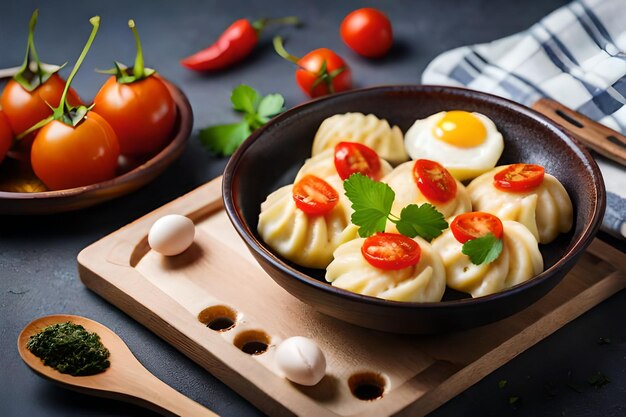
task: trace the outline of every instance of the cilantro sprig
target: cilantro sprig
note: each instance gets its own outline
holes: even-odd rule
[[[237,87],[232,91],[230,99],[234,110],[243,113],[243,119],[238,123],[210,126],[200,131],[199,138],[202,144],[214,154],[226,156],[231,155],[252,132],[266,123],[274,116],[284,111],[284,97],[279,94],[270,94],[263,96],[252,87],[242,84]]]
[[[500,255],[503,249],[503,241],[491,233],[490,233],[482,237],[473,239],[472,239],[464,243],[462,247],[462,253],[468,256],[470,260],[473,264],[480,265],[484,263],[490,263],[496,260]]]
[[[402,209],[399,217],[390,212],[395,198],[395,193],[390,186],[384,183],[375,181],[363,175],[356,173],[344,181],[345,194],[351,202],[354,211],[351,218],[352,223],[359,226],[359,235],[364,238],[385,230],[387,219],[395,224],[400,233],[412,238],[418,235],[428,241],[440,235],[448,226],[443,216],[433,205],[426,203],[421,205],[411,204]]]

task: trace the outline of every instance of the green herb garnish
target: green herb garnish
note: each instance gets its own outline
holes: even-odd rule
[[[598,371],[595,372],[595,373],[590,376],[587,380],[588,384],[597,388],[599,388],[611,382],[609,378],[605,375]]]
[[[462,247],[462,253],[468,256],[471,262],[477,265],[485,263],[491,263],[499,257],[503,249],[503,243],[501,239],[496,238],[493,234],[490,233],[485,236],[467,241]]]
[[[47,326],[40,332],[30,337],[26,347],[34,354],[43,360],[43,364],[56,369],[60,372],[75,376],[92,375],[103,371],[110,366],[109,358],[110,354],[107,348],[101,343],[100,338],[96,333],[90,333],[82,326],[68,322]]]
[[[505,388],[508,382],[507,380],[500,380],[498,383],[498,387],[501,389]]]
[[[235,110],[243,113],[243,118],[241,122],[237,123],[211,126],[201,130],[199,136],[201,143],[210,151],[218,155],[230,156],[238,148],[243,141],[249,137],[252,132],[266,123],[274,116],[280,113],[284,110],[284,99],[282,95],[278,94],[270,94],[262,97],[256,90],[249,86],[242,84],[235,88],[231,95],[231,101],[232,105]]]
[[[435,207],[427,203],[421,205],[411,204],[402,209],[399,217],[390,213],[395,197],[395,193],[390,186],[384,183],[375,181],[357,172],[344,181],[345,194],[352,203],[353,213],[351,219],[352,223],[359,226],[359,236],[364,237],[370,236],[377,232],[384,232],[387,220],[395,224],[400,233],[411,238],[418,235],[428,241],[440,235],[448,225],[443,216]]]

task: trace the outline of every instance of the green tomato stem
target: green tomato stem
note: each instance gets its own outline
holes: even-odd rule
[[[91,46],[99,28],[100,22],[100,16],[94,16],[89,20],[93,27],[90,35],[85,46],[82,51],[71,72],[66,82],[65,87],[62,94],[59,106],[63,111],[70,108],[69,104],[66,101],[66,97],[72,81],[74,77],[78,71],[88,52]]]
[[[38,9],[36,9],[31,16],[29,23],[29,28],[27,40],[27,46],[25,55],[23,63],[18,73],[22,73],[27,70],[31,59],[31,56],[35,60],[39,70],[40,64],[34,46],[34,30],[36,26],[38,17]],[[40,71],[36,71],[39,73]]]
[[[145,78],[145,71],[143,55],[142,48],[139,36],[136,27],[134,20],[130,19],[128,22],[128,27],[132,30],[136,43],[137,52],[133,69],[133,73],[134,77],[138,80]]]
[[[276,36],[273,40],[273,45],[276,52],[283,58],[297,65],[300,58],[297,57],[288,53],[284,47],[283,44],[283,40],[281,36]]]
[[[276,18],[265,18],[257,20],[251,23],[252,27],[256,30],[258,36],[263,29],[269,25],[276,25],[274,24],[283,25],[289,25],[298,26],[302,23],[297,16],[286,16],[288,17]]]

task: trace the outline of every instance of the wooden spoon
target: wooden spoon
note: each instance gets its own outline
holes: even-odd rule
[[[66,388],[92,395],[126,401],[169,416],[216,416],[218,415],[180,393],[157,378],[139,363],[122,339],[111,330],[99,323],[83,317],[70,315],[51,315],[34,320],[23,329],[18,338],[18,350],[25,363],[36,373],[44,378],[57,383]],[[30,337],[50,325],[67,321],[81,325],[90,332],[96,332],[100,337],[103,344],[110,352],[110,367],[101,373],[88,376],[73,376],[61,373],[54,368],[44,365],[42,360],[27,349],[26,345]]]

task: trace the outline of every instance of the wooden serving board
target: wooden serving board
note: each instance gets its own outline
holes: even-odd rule
[[[84,284],[150,329],[268,414],[277,415],[350,416],[424,415],[441,405],[548,335],[626,286],[626,255],[596,239],[568,276],[550,293],[531,307],[507,319],[468,331],[432,336],[395,335],[360,328],[320,314],[279,287],[256,263],[231,225],[222,205],[221,182],[218,178],[143,217],[84,249],[78,256],[80,277]],[[284,379],[274,365],[275,347],[284,339],[296,335],[313,338],[325,353],[328,365],[325,378],[316,387],[301,387]],[[174,213],[186,215],[196,223],[196,240],[187,251],[176,257],[166,258],[150,250],[147,241],[148,228],[161,216]],[[228,307],[236,317],[236,325],[228,331],[215,331],[204,324],[213,311],[226,316]],[[250,355],[238,348],[247,342],[261,340],[265,335],[270,346],[264,354]],[[362,400],[353,395],[353,390],[367,391],[368,385],[384,384],[384,394],[376,400]]]

